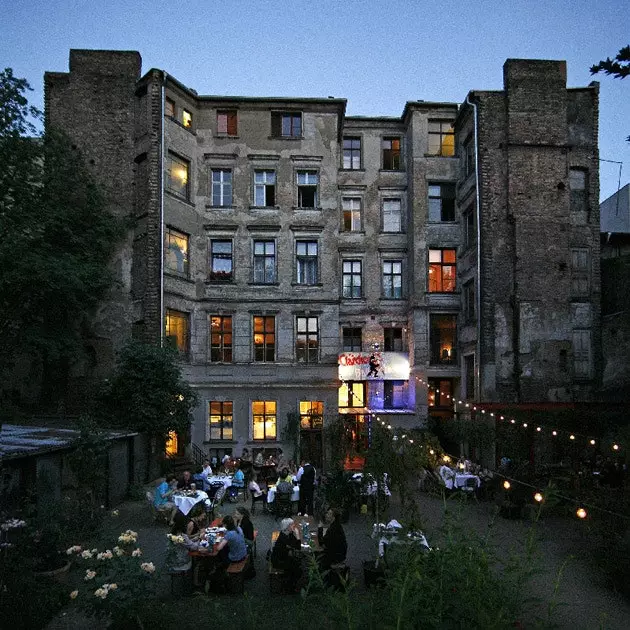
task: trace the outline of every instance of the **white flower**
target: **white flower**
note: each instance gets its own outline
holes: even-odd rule
[[[109,584],[109,590],[116,590],[118,587],[116,583],[113,583]]]
[[[107,598],[108,590],[104,588],[98,588],[94,593],[95,596],[105,600],[106,596]]]
[[[92,579],[96,576],[96,572],[90,569],[88,569],[87,571],[86,569],[86,574],[84,578],[85,581],[88,581]]]
[[[155,567],[153,563],[151,562],[145,562],[140,565],[142,569],[148,573],[152,573],[155,571]]]
[[[115,517],[119,516],[119,510],[114,510],[111,512],[111,516]]]
[[[113,549],[113,551],[117,556],[121,556],[124,555],[124,550],[117,546],[116,545]]]
[[[93,553],[92,552],[88,550],[84,550],[81,554],[81,557],[85,559],[89,559],[93,557]]]
[[[70,598],[72,599],[76,599],[78,595],[78,590],[75,590],[70,593]]]
[[[142,552],[140,548],[136,548],[132,553],[132,557],[138,557],[142,555]]]

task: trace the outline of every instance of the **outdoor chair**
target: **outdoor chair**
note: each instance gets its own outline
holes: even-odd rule
[[[152,517],[152,520],[157,523],[158,522],[168,523],[170,519],[170,510],[161,510],[157,508],[154,503],[154,498],[153,494],[149,491],[147,491],[145,496],[146,496],[147,503]]]
[[[257,502],[262,504],[263,512],[267,511],[266,501],[267,499],[266,494],[261,494],[260,496],[256,497],[254,493],[250,491],[251,497],[251,502],[250,511],[252,515],[255,514],[255,505]]]
[[[275,499],[273,505],[276,518],[285,517],[290,517],[292,514],[292,510],[293,508],[291,500],[291,494],[287,493],[276,493]]]
[[[207,490],[208,498],[205,503],[206,505],[206,512],[212,520],[214,517],[214,511],[215,507],[220,506],[225,494],[225,485],[221,482],[215,482],[210,484]]]

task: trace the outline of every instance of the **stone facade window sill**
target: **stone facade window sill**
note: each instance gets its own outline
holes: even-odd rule
[[[269,141],[270,140],[292,141],[300,141],[304,139],[304,137],[302,136],[273,136],[272,135],[268,136]]]
[[[181,122],[177,119],[171,116],[166,116],[165,114],[165,118],[166,118],[181,128],[185,130],[192,135],[195,136],[197,135],[195,131],[190,127],[187,127]]]
[[[365,168],[355,169],[350,169],[340,168],[339,171],[341,173],[351,173],[355,172],[360,173],[364,173],[366,169]]]
[[[206,286],[207,285],[218,286],[231,286],[235,284],[235,280],[211,280],[209,279],[205,281]]]
[[[193,208],[195,208],[195,204],[189,200],[168,190],[163,191],[165,192],[167,196],[184,204]]]
[[[280,286],[280,282],[270,282],[266,283],[260,282],[253,282],[253,281],[248,283],[249,286],[262,287],[276,287]]]
[[[323,287],[323,284],[321,283],[307,284],[295,282],[291,282],[291,286],[297,287],[301,287],[305,289],[314,288],[319,288]]]
[[[218,206],[210,204],[206,204],[205,207],[208,210],[222,210],[231,211],[236,210],[236,206],[232,205],[226,206]]]
[[[262,206],[250,205],[249,208],[251,210],[280,210],[280,206],[274,205],[276,206]]]
[[[165,269],[163,274],[167,277],[185,282],[189,284],[193,285],[196,283],[190,277],[181,275],[170,271]]]
[[[292,209],[294,211],[315,211],[320,212],[324,209],[320,207],[305,207],[293,206]]]
[[[220,139],[235,140],[240,138],[240,136],[239,135],[219,134],[215,134],[214,137],[216,139]]]

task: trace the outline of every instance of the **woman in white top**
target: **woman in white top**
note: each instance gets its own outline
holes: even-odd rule
[[[205,460],[203,464],[203,468],[202,473],[204,477],[207,477],[213,474],[213,473],[209,460]]]

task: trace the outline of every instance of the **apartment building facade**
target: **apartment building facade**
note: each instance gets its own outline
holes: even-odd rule
[[[189,439],[205,451],[216,454],[287,447],[287,426],[299,421],[302,449],[318,464],[324,459],[324,428],[341,416],[359,449],[367,444],[370,424],[376,416],[403,427],[423,426],[429,415],[452,417],[456,400],[503,402],[588,400],[597,384],[599,353],[599,239],[597,155],[597,88],[567,89],[565,63],[507,60],[503,92],[471,92],[464,104],[409,101],[400,117],[347,117],[344,98],[265,98],[202,96],[155,68],[141,77],[141,58],[136,52],[72,50],[69,73],[46,73],[46,123],[65,128],[97,171],[115,211],[136,220],[114,263],[120,282],[95,322],[98,355],[105,363],[130,335],[177,346],[186,378],[200,394]]]

